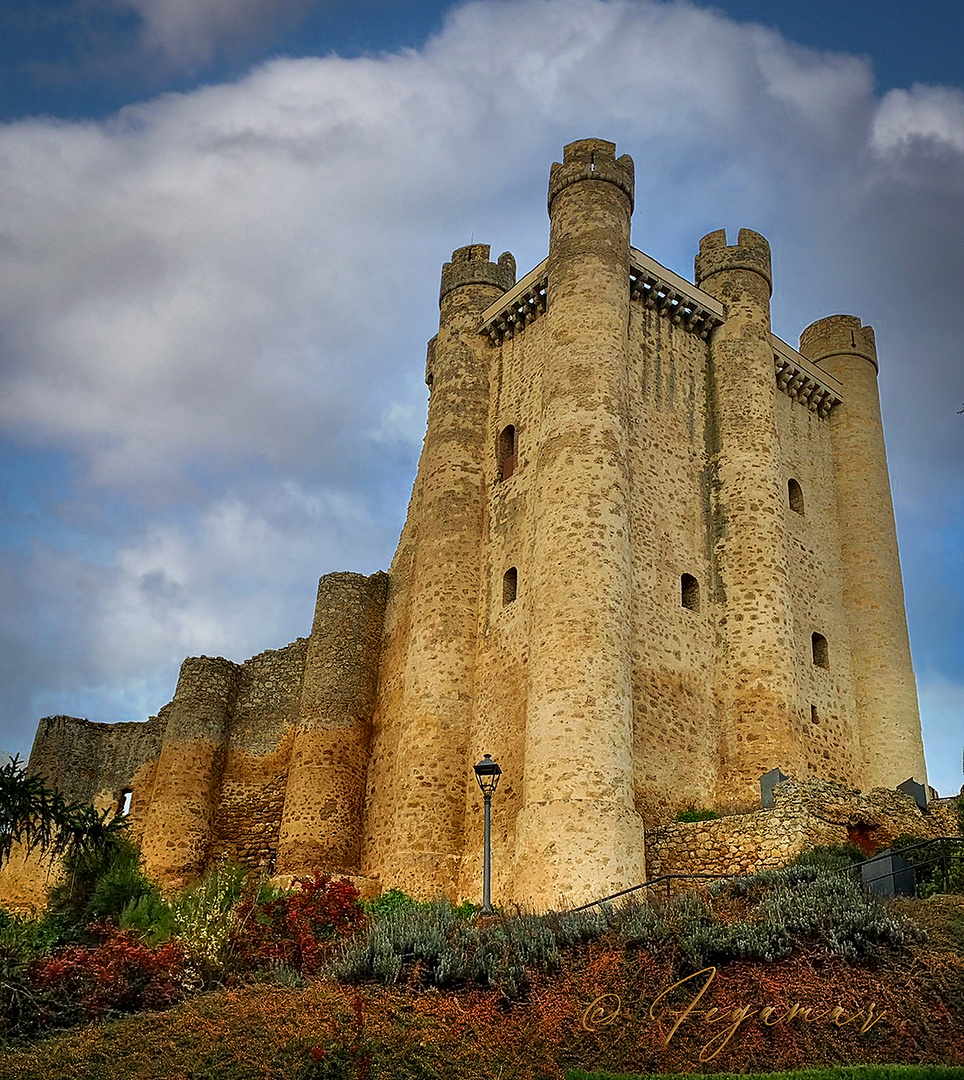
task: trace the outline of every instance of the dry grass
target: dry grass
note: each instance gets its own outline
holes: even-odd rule
[[[8,1050],[0,1059],[0,1077],[21,1080],[305,1080],[325,1077],[417,1080],[562,1080],[568,1067],[623,1073],[758,1071],[819,1065],[893,1062],[955,1065],[964,1073],[964,959],[958,948],[964,934],[964,903],[957,897],[901,905],[925,925],[933,942],[880,951],[869,963],[852,964],[819,948],[803,949],[780,963],[734,962],[720,968],[699,1006],[719,1008],[717,1018],[746,1005],[752,1009],[717,1056],[701,1064],[732,1020],[712,1026],[691,1015],[666,1043],[674,1020],[660,1007],[650,1016],[652,1002],[678,978],[671,957],[628,948],[606,938],[566,951],[562,971],[535,974],[527,998],[512,1003],[496,990],[426,991],[415,986],[350,988],[319,980],[299,989],[263,984],[198,996],[168,1011],[108,1022]],[[836,1004],[851,1013],[873,1004],[885,1017],[863,1034],[856,1025],[836,1027],[830,1019],[808,1023],[799,1019],[767,1028],[758,1010],[771,1005],[781,1016],[795,1003],[822,1013]],[[587,1009],[603,994],[618,997],[619,1011],[608,1024],[588,1022]],[[661,1002],[682,1010],[695,994],[695,981]]]

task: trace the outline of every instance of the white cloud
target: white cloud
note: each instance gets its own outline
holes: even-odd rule
[[[920,140],[929,142],[936,148],[942,147],[964,154],[964,91],[955,87],[933,87],[916,85],[909,90],[897,89],[889,91],[882,100],[874,120],[872,142],[874,149],[881,154],[908,151],[912,143]]]
[[[139,35],[142,48],[150,52],[158,51],[177,66],[192,69],[207,63],[219,51],[245,46],[263,39],[278,25],[297,22],[315,0],[114,0],[116,7],[138,13],[141,20]]]

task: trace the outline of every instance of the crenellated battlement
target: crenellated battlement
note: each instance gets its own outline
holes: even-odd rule
[[[874,331],[871,326],[864,326],[857,316],[839,314],[817,320],[804,329],[800,337],[800,352],[817,364],[831,356],[852,355],[868,360],[879,371]]]
[[[770,247],[766,239],[760,233],[744,228],[739,231],[737,245],[726,244],[726,232],[722,229],[709,233],[701,239],[695,262],[695,278],[698,286],[702,286],[707,279],[718,273],[739,270],[753,271],[763,277],[772,292],[772,277]]]
[[[586,180],[597,181],[613,184],[627,196],[632,211],[634,200],[634,185],[635,173],[633,159],[628,155],[623,155],[617,159],[615,155],[616,147],[614,143],[594,138],[576,141],[564,147],[563,162],[551,165],[548,193],[548,209],[551,217],[553,200],[570,185]]]
[[[478,284],[494,286],[505,292],[512,288],[515,283],[516,261],[510,252],[502,252],[497,262],[490,262],[490,245],[482,244],[472,244],[454,250],[451,261],[445,263],[442,270],[439,299],[440,305],[447,294],[457,288],[469,285]]]

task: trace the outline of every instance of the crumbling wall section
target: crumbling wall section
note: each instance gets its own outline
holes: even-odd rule
[[[236,860],[265,871],[273,870],[286,787],[293,732],[298,721],[308,639],[301,638],[284,648],[263,652],[241,664],[237,677],[237,696],[230,721],[207,861],[222,859]]]
[[[131,837],[138,841],[143,829],[144,809],[149,798],[164,732],[164,716],[152,717],[146,722],[106,724],[63,715],[45,717],[40,722],[27,766],[28,773],[42,778],[71,802],[94,805],[99,811],[113,814],[123,809],[125,792],[131,792],[129,807]],[[59,863],[37,852],[26,855],[22,849],[15,849],[0,871],[0,902],[10,910],[26,912],[40,907],[47,891],[61,875]]]
[[[933,800],[925,811],[919,808],[912,797],[895,790],[877,789],[865,794],[832,782],[788,780],[774,788],[775,808],[692,823],[674,822],[647,832],[647,870],[649,880],[668,874],[740,874],[788,863],[801,852],[815,846],[853,843],[868,853],[888,847],[898,837],[911,836],[923,839],[959,835],[955,799]]]
[[[135,778],[158,757],[163,737],[165,720],[153,716],[145,723],[94,723],[85,719],[59,715],[44,718],[40,722],[28,763],[28,773],[42,777],[71,801],[98,804],[108,799],[117,809],[122,791],[132,790],[136,796]]]

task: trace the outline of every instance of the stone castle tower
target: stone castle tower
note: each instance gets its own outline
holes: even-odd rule
[[[75,797],[129,803],[150,872],[176,882],[225,854],[287,874],[321,869],[363,876],[419,894],[477,895],[481,876],[481,802],[470,766],[488,751],[504,768],[494,815],[494,896],[536,906],[579,902],[645,880],[645,832],[686,806],[747,807],[759,799],[759,777],[770,769],[870,788],[926,779],[877,389],[874,332],[851,315],[833,315],[806,328],[797,351],[770,333],[770,252],[765,238],[745,228],[732,245],[721,230],[702,238],[693,285],[629,245],[635,168],[610,142],[590,139],[570,144],[549,175],[549,256],[518,282],[509,253],[492,262],[485,244],[460,248],[442,270],[439,332],[429,344],[426,377],[431,392],[427,432],[399,549],[387,575],[331,574],[321,580],[311,636],[242,664],[201,657],[184,662],[174,700],[147,724],[101,725],[59,717],[42,721],[29,765]]]

